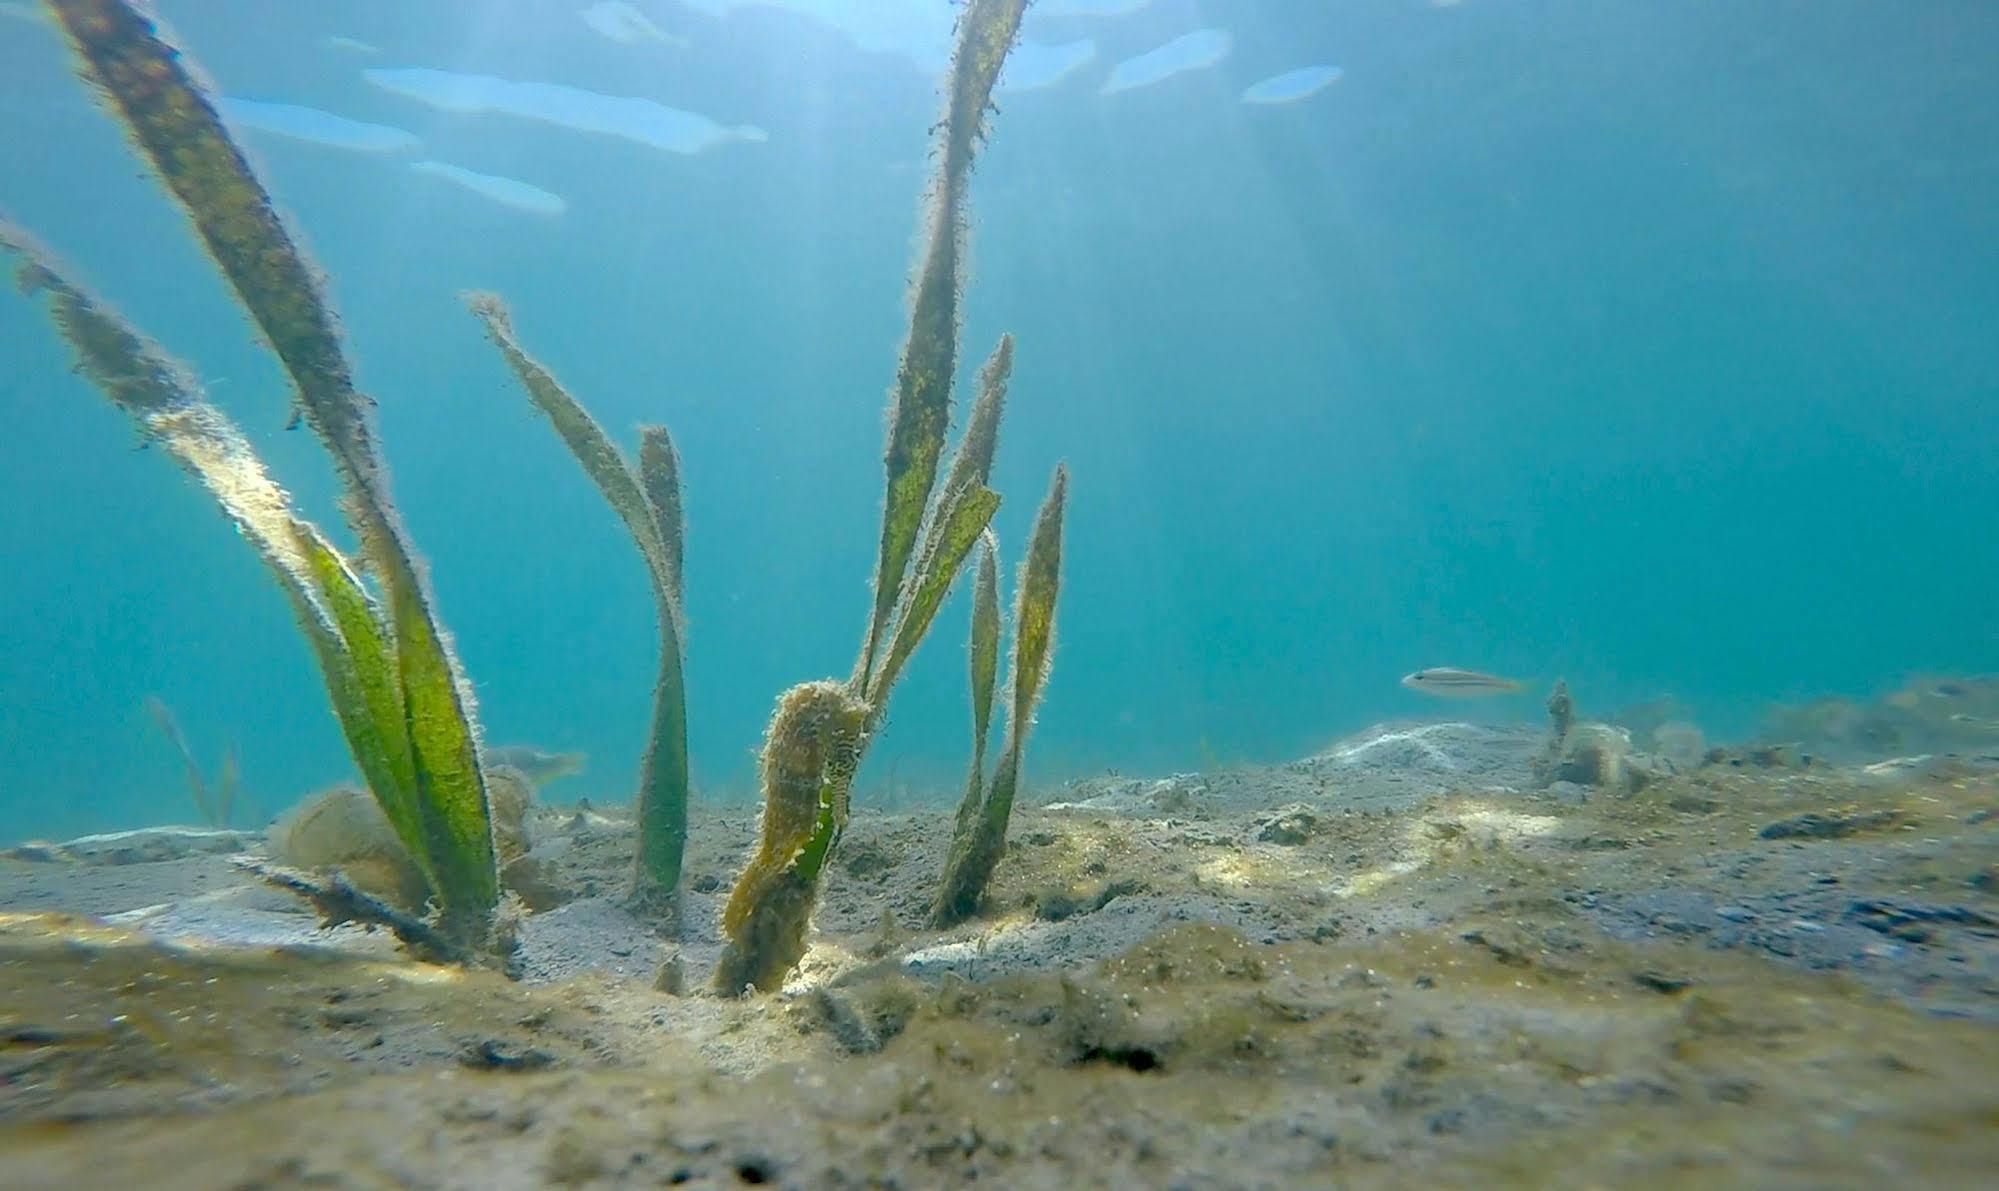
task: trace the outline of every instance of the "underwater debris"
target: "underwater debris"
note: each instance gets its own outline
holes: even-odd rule
[[[684,857],[689,786],[686,717],[683,592],[684,520],[679,461],[668,432],[661,426],[642,426],[638,468],[634,469],[587,410],[517,341],[508,310],[495,294],[472,293],[465,300],[522,385],[630,533],[646,566],[654,597],[661,652],[651,727],[642,760],[636,804],[639,830],[633,897],[669,917],[674,913]]]
[[[145,708],[181,759],[190,794],[205,827],[226,828],[230,826],[240,786],[240,766],[237,750],[233,742],[226,747],[219,766],[216,787],[212,793],[170,707],[155,694],[145,698]]]
[[[1015,648],[1007,738],[988,787],[975,799],[981,783],[982,748],[986,732],[983,723],[976,724],[973,770],[966,796],[958,812],[952,845],[932,913],[932,924],[948,928],[973,914],[1004,848],[1006,830],[1017,790],[1026,740],[1034,722],[1034,711],[1052,667],[1054,613],[1059,593],[1063,522],[1067,489],[1067,471],[1059,465],[1035,523],[1019,581],[1015,614]],[[994,649],[982,638],[997,631],[985,599],[994,555],[988,544],[981,558],[980,598],[975,607],[972,656],[975,718],[989,719]]]
[[[800,684],[782,695],[766,736],[761,767],[765,808],[756,849],[723,910],[726,946],[714,972],[713,988],[725,996],[776,989],[802,956],[820,874],[845,827],[854,776],[904,664],[916,649],[975,543],[981,539],[1000,498],[987,486],[1012,341],[1004,337],[981,376],[982,389],[941,491],[931,500],[948,429],[950,396],[957,360],[967,184],[994,86],[1024,14],[1026,0],[974,0],[960,12],[943,119],[936,128],[937,146],[926,242],[915,276],[909,328],[891,398],[884,507],[872,609],[856,669],[845,683],[829,680]]]
[[[474,948],[491,944],[499,884],[471,696],[394,503],[372,425],[372,402],[356,390],[335,317],[312,267],[236,144],[183,52],[163,39],[152,20],[125,0],[48,0],[80,62],[196,228],[198,236],[292,380],[300,413],[330,454],[348,497],[343,503],[380,599],[318,528],[298,516],[233,423],[203,399],[190,373],[84,290],[61,277],[49,256],[24,235],[0,229],[0,244],[25,258],[23,281],[48,299],[54,319],[92,381],[206,484],[283,585],[317,658],[340,726],[371,791],[425,873],[440,906],[442,932]]]

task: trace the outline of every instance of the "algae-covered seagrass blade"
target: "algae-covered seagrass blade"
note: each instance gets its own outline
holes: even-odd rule
[[[999,426],[1012,364],[1012,338],[1005,335],[981,371],[974,406],[943,487],[923,529],[922,542],[895,620],[888,651],[868,688],[868,699],[879,708],[886,706],[888,693],[925,635],[957,577],[972,546],[985,531],[1001,500],[987,485],[997,446]]]
[[[416,788],[412,797],[418,834],[404,839],[414,853],[427,853],[450,930],[466,934],[484,933],[499,895],[484,777],[480,768],[470,689],[432,605],[421,569],[390,497],[373,427],[371,402],[358,392],[321,280],[227,129],[191,61],[163,35],[156,20],[128,0],[45,0],[91,81],[97,84],[133,140],[193,222],[200,239],[292,380],[301,413],[331,454],[349,496],[344,505],[383,593]]]
[[[546,367],[520,344],[508,310],[497,295],[474,292],[464,298],[535,406],[541,411],[630,534],[646,566],[657,605],[660,658],[648,744],[642,758],[637,807],[639,825],[635,885],[642,900],[673,893],[678,886],[685,848],[689,786],[683,644],[682,579],[684,529],[678,455],[664,427],[642,427],[637,474],[604,429]]]
[[[340,725],[363,775],[399,828],[416,829],[413,802],[414,776],[403,721],[402,699],[379,614],[334,548],[293,510],[288,496],[270,476],[235,423],[203,399],[191,373],[104,303],[64,275],[49,254],[19,230],[0,223],[0,247],[20,255],[23,288],[46,296],[54,323],[77,356],[79,370],[206,487],[280,583],[319,662]],[[415,853],[428,876],[427,855]]]
[[[1012,738],[1009,751],[1020,752],[1051,669],[1056,606],[1059,592],[1068,481],[1066,466],[1058,465],[1053,475],[1050,488],[1038,512],[1020,574],[1014,622],[1015,641],[1009,733]]]
[[[1058,599],[1067,490],[1067,467],[1058,465],[1034,526],[1020,572],[1014,617],[1014,650],[1007,740],[995,773],[983,817],[995,856],[1003,839],[1017,787],[1019,771],[1039,700],[1052,667],[1055,613]]]
[[[968,681],[973,724],[973,750],[967,785],[956,815],[954,836],[966,832],[979,813],[984,789],[985,754],[988,747],[999,649],[1000,621],[997,582],[997,548],[990,529],[981,537],[974,591],[968,653]]]
[[[894,384],[885,457],[886,490],[872,613],[855,677],[856,690],[870,690],[878,651],[898,602],[927,507],[948,428],[950,395],[958,348],[966,185],[999,71],[1018,34],[1027,0],[971,0],[959,17],[944,120],[940,126],[925,245],[915,278],[909,329]]]
[[[321,276],[302,251],[241,150],[228,135],[207,86],[188,58],[162,34],[156,18],[128,0],[45,0],[75,50],[87,75],[110,103],[132,139],[191,218],[202,241],[296,385],[304,414],[327,444],[346,480],[368,487],[378,480],[379,459],[366,399],[355,391],[335,318],[321,291]]]
[[[980,809],[975,816],[959,815],[959,827],[946,863],[932,917],[935,926],[951,926],[974,913],[1003,850],[1026,743],[1051,666],[1055,610],[1058,596],[1067,485],[1067,468],[1058,466],[1037,517],[1020,573],[1014,618],[1015,630],[1011,701],[1007,738]]]
[[[713,985],[725,995],[739,995],[745,987],[774,990],[800,958],[820,876],[844,828],[854,773],[883,711],[895,673],[877,674],[876,666],[899,607],[927,514],[940,542],[929,574],[942,585],[921,599],[938,599],[989,519],[998,498],[985,487],[978,447],[963,456],[979,482],[965,485],[954,509],[931,510],[930,500],[949,422],[949,391],[956,362],[965,183],[1000,67],[1017,36],[1027,0],[971,0],[960,14],[944,119],[937,128],[937,163],[926,238],[913,285],[910,325],[891,397],[883,520],[870,617],[856,668],[846,683],[810,683],[786,692],[764,745],[765,822],[757,853],[738,881],[723,919],[727,942]],[[778,837],[769,826],[804,805],[796,766],[815,774],[817,798],[810,834],[800,845]],[[898,654],[905,658],[914,648],[928,617],[916,617]],[[810,690],[821,715],[799,716],[796,701]]]
[[[982,816],[982,824],[995,860],[1009,820],[1027,740],[1034,722],[1035,710],[1051,669],[1054,623],[1059,586],[1067,486],[1067,468],[1058,464],[1049,491],[1039,511],[1020,572],[1014,617],[1014,649],[1011,680],[1012,694],[1006,743],[995,771]]]
[[[685,523],[681,485],[681,467],[678,453],[666,428],[658,425],[641,425],[640,430],[640,481],[662,542],[666,593],[671,598],[676,611],[684,615],[684,551]]]
[[[655,685],[652,722],[641,768],[638,802],[639,838],[635,869],[635,892],[642,901],[656,897],[673,898],[677,892],[684,861],[691,790],[683,652],[686,628],[683,598],[684,519],[678,454],[665,428],[658,426],[641,427],[640,482],[663,546],[661,604],[661,656]]]
[[[510,313],[499,296],[481,291],[464,294],[465,303],[479,321],[526,392],[631,534],[646,564],[657,595],[669,599],[673,597],[678,556],[671,560],[660,527],[641,481],[607,433],[543,363],[525,350],[515,332]]]

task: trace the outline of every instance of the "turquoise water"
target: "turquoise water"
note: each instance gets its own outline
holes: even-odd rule
[[[1292,757],[1378,719],[1452,711],[1396,685],[1407,670],[1446,664],[1569,683],[1587,710],[1673,693],[1714,736],[1752,732],[1768,702],[1889,689],[1910,672],[1999,670],[1999,338],[1989,332],[1999,305],[1999,10],[1976,3],[1232,3],[1152,2],[1125,13],[1029,16],[1037,43],[1094,42],[1094,57],[1049,85],[1008,93],[976,180],[965,372],[1009,329],[1020,347],[996,474],[1002,555],[1014,561],[1055,460],[1073,470],[1060,650],[1031,751],[1034,780]],[[689,674],[695,777],[705,797],[746,798],[760,732],[779,689],[849,669],[864,623],[881,493],[879,454],[948,16],[924,3],[637,4],[665,36],[615,40],[578,18],[585,4],[277,6],[249,0],[161,0],[182,41],[230,97],[303,106],[414,134],[415,151],[363,152],[246,130],[246,140],[330,276],[411,524],[496,740],[588,751],[592,768],[550,796],[627,797],[646,725],[655,646],[644,573],[621,528],[514,385],[454,295],[468,286],[504,293],[526,341],[628,443],[641,419],[669,424],[686,463]],[[149,693],[170,703],[206,762],[237,741],[248,787],[268,810],[348,776],[349,763],[284,602],[204,494],[78,377],[34,306],[0,299],[0,836],[55,834],[190,817],[175,760],[142,709]],[[172,208],[77,82],[52,31],[11,8],[0,16],[0,203],[199,372],[310,511],[332,522],[332,475],[310,435],[286,430],[286,389]],[[365,70],[430,68],[647,98],[768,133],[688,153],[500,113],[448,113],[368,81]],[[893,704],[858,797],[953,787],[966,752],[962,603],[947,610]],[[1115,65],[1203,27],[1228,32],[1227,56],[1150,85],[1100,94]],[[508,206],[411,167],[435,159],[560,195],[559,216]],[[1342,67],[1339,81],[1291,105],[1241,102],[1259,80],[1314,63]],[[1488,718],[1537,718],[1531,696],[1470,708]]]

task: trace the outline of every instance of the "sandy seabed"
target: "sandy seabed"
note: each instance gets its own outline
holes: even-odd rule
[[[1530,787],[1538,733],[1445,724],[1380,728],[1290,765],[1167,778],[1074,782],[1019,812],[983,918],[946,933],[922,927],[948,836],[948,811],[856,814],[824,889],[811,953],[784,994],[731,1002],[700,991],[719,948],[713,919],[755,825],[746,813],[696,815],[682,939],[659,939],[621,908],[632,829],[615,815],[541,808],[533,840],[564,903],[521,919],[520,980],[411,962],[384,934],[321,926],[304,906],[243,876],[227,855],[261,846],[256,836],[165,828],[15,849],[0,864],[0,1183],[8,1187],[408,1187],[661,1186],[929,1187],[1988,1186],[1999,1155],[1999,761],[1969,756],[1837,767],[1710,764],[1624,794]],[[657,987],[669,962],[686,973],[683,995]]]

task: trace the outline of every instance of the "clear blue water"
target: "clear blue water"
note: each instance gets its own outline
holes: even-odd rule
[[[1008,95],[977,179],[965,371],[1008,329],[1020,352],[997,470],[1002,548],[1013,560],[1055,460],[1074,471],[1059,658],[1030,754],[1033,780],[1295,756],[1377,719],[1450,711],[1396,685],[1403,672],[1441,663],[1570,682],[1586,710],[1673,693],[1716,735],[1751,731],[1770,701],[1884,690],[1910,672],[1999,670],[1999,84],[1999,7],[1978,3],[1500,0],[1156,2],[1120,16],[1031,15],[1035,40],[1094,39],[1097,57],[1055,85]],[[418,154],[363,154],[251,132],[247,140],[327,272],[380,420],[399,495],[477,689],[489,738],[588,751],[592,768],[551,796],[628,797],[647,719],[655,640],[643,571],[622,529],[505,373],[454,295],[475,285],[504,293],[528,342],[626,442],[642,419],[668,423],[686,460],[690,687],[695,776],[706,797],[746,797],[758,738],[778,690],[849,669],[863,626],[879,511],[882,410],[899,338],[934,96],[932,21],[861,1],[905,52],[872,50],[806,10],[840,5],[638,4],[687,46],[609,40],[564,3],[274,5],[257,0],[161,0],[180,37],[229,96],[305,105],[417,134]],[[0,299],[0,836],[47,835],[190,817],[176,763],[141,706],[157,692],[207,761],[238,741],[248,788],[271,810],[349,775],[346,755],[284,602],[202,492],[79,378],[33,306]],[[309,509],[332,522],[332,476],[309,434],[285,431],[286,390],[172,208],[74,78],[54,34],[10,8],[0,19],[0,203],[203,375]],[[364,82],[368,67],[434,67],[646,97],[769,133],[688,156],[507,115],[446,114]],[[897,697],[858,794],[955,785],[966,751],[962,604],[947,610]],[[1149,87],[1099,95],[1113,64],[1202,26],[1232,33],[1228,57]],[[561,216],[530,215],[408,169],[415,156],[530,182],[567,200]],[[1342,66],[1340,81],[1295,105],[1243,105],[1248,85],[1312,63]],[[1475,707],[1487,717],[1538,717],[1533,696]]]

